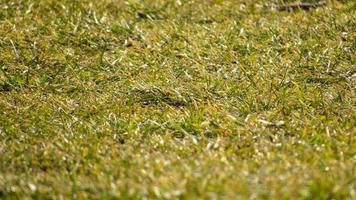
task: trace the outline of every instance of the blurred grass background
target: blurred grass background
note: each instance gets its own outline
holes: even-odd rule
[[[210,1],[158,0],[141,1],[101,0],[65,1],[45,0],[0,0],[0,198],[5,199],[256,199],[355,199],[355,5],[354,1],[327,1],[327,6],[309,11],[280,12],[269,9],[266,5],[286,3],[288,1],[232,1],[214,0]]]

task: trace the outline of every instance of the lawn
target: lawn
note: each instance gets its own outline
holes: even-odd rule
[[[328,0],[325,6],[309,10],[279,11],[271,9],[271,4],[285,4],[280,0],[197,0],[193,1],[181,0],[0,0],[0,199],[326,199],[356,199],[356,3],[352,0]]]

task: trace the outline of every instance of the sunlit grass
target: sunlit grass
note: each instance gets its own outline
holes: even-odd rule
[[[354,1],[327,1],[327,6],[309,11],[280,12],[271,10],[264,5],[282,1],[220,1],[163,1],[158,0],[138,1],[102,0],[98,1],[14,0],[0,0],[0,199],[75,199],[172,199],[356,199],[355,182],[355,68],[356,15]]]

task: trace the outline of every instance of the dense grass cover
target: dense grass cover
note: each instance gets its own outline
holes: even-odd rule
[[[282,1],[213,0],[209,1],[163,0],[136,1],[104,0],[0,0],[0,199],[32,198],[37,199],[128,199],[173,199],[356,199],[355,154],[355,93],[356,69],[355,64],[356,16],[355,1],[328,1],[326,6],[308,11],[279,12],[266,7],[266,3],[280,4]]]

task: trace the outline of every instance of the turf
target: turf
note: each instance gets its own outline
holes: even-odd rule
[[[306,11],[281,12],[269,9],[268,3],[282,4],[282,1],[212,0],[208,1],[118,0],[40,0],[0,0],[0,199],[356,199],[355,139],[356,77],[355,55],[356,43],[356,5],[354,1],[327,1],[327,6]]]

